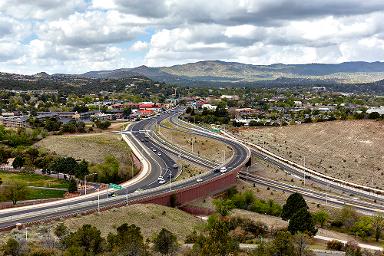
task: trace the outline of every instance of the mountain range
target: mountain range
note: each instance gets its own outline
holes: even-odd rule
[[[112,70],[91,71],[80,75],[87,78],[118,79],[139,76],[144,76],[156,81],[188,85],[193,84],[232,83],[255,83],[287,80],[310,81],[327,81],[341,83],[366,83],[378,81],[384,79],[384,62],[346,62],[338,64],[320,64],[316,63],[310,64],[283,64],[261,65],[246,64],[234,62],[227,62],[216,60],[211,61],[202,61],[167,67],[153,67],[141,66],[133,68],[124,68]]]

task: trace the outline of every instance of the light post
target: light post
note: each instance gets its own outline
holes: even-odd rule
[[[170,191],[172,191],[172,173],[170,170],[169,174],[170,182]]]
[[[28,227],[26,227],[25,230],[25,240],[28,241]]]
[[[305,155],[304,158],[304,165],[303,176],[304,174],[303,184],[305,187],[305,177],[306,179],[305,175],[306,177],[305,172],[306,172],[305,169],[305,163],[306,165],[305,160]]]
[[[97,191],[98,191],[98,195],[97,208],[98,212],[100,212],[100,195],[99,191],[100,193],[100,188],[98,188]]]
[[[86,178],[88,176],[97,175],[96,171],[95,173],[92,173],[84,176],[84,195],[88,194],[87,193]]]

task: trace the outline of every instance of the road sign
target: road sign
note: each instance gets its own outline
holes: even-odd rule
[[[123,187],[119,185],[112,183],[110,183],[109,186],[109,188],[111,188],[119,190],[123,189]]]

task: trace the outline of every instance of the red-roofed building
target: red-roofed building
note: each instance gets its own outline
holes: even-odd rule
[[[153,115],[154,115],[155,112],[152,110],[147,110],[143,109],[145,110],[140,109],[138,112],[141,118],[142,117],[147,117]]]
[[[139,109],[142,110],[149,110],[158,111],[161,107],[161,105],[160,104],[150,103],[142,103],[139,105]]]

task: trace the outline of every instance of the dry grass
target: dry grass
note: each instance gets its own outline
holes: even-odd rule
[[[187,179],[194,176],[198,175],[207,171],[207,169],[196,165],[186,161],[182,160],[176,160],[177,164],[180,166],[182,166],[182,171],[180,175],[178,176],[176,180],[182,180]]]
[[[62,222],[73,231],[85,224],[90,224],[98,228],[101,232],[102,236],[106,238],[109,232],[116,232],[116,228],[122,224],[126,223],[130,224],[134,224],[140,227],[142,233],[145,238],[152,238],[153,235],[158,233],[164,227],[175,234],[180,242],[184,241],[186,236],[192,232],[195,226],[202,224],[202,220],[180,210],[163,206],[151,204],[138,204],[125,207],[118,208],[95,214],[67,219]],[[44,239],[51,239],[55,237],[53,233],[54,228],[59,222],[54,222],[46,225],[33,226],[28,229],[28,235],[29,241],[39,243]],[[25,236],[25,230],[18,230],[14,229],[13,231],[0,233],[0,245],[12,236],[22,240]]]
[[[122,139],[120,135],[109,133],[96,133],[92,134],[68,135],[53,136],[49,136],[36,144],[52,152],[55,152],[60,155],[69,156],[79,159],[84,159],[92,163],[100,163],[104,161],[105,156],[112,155],[118,159],[120,163],[126,164],[130,164],[130,153],[131,151],[129,147]]]
[[[306,166],[322,173],[328,175],[364,185],[382,188],[384,184],[384,135],[383,122],[375,121],[362,120],[360,121],[339,121],[297,125],[293,126],[249,129],[240,130],[240,135],[256,144],[260,145],[273,152],[297,163],[303,164],[305,156]]]
[[[140,227],[143,235],[146,238],[158,233],[163,227],[174,233],[180,241],[184,240],[186,236],[192,232],[194,227],[202,222],[200,219],[193,216],[180,210],[163,206],[151,204],[138,204],[125,207],[117,208],[98,214],[94,214],[65,220],[64,224],[68,226],[71,230],[75,230],[85,224],[90,224],[96,226],[101,232],[104,237],[110,232],[115,232],[116,228],[123,223],[134,224]]]
[[[224,158],[224,151],[226,160],[232,156],[233,152],[232,148],[223,143],[216,140],[196,135],[192,135],[179,131],[175,130],[175,127],[168,121],[162,121],[167,128],[161,127],[159,129],[160,136],[183,149],[188,151],[192,151],[192,140],[193,142],[193,152],[198,156],[218,162],[223,162]]]

